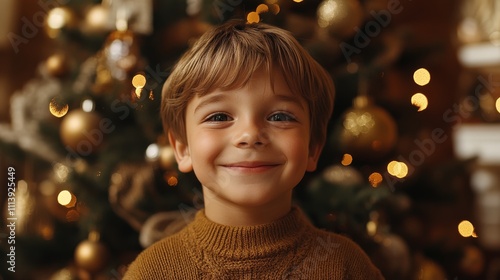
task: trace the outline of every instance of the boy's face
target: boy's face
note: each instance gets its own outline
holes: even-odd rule
[[[196,96],[188,104],[186,111],[186,129],[187,143],[182,143],[170,135],[170,139],[175,151],[179,169],[183,172],[194,171],[203,188],[205,199],[216,199],[221,202],[244,206],[261,206],[290,201],[292,189],[299,183],[305,172],[315,170],[321,147],[310,147],[310,118],[307,103],[300,97],[292,94],[279,71],[274,72],[274,93],[268,75],[265,71],[257,71],[247,85],[241,88],[227,91],[215,91],[201,97]]]

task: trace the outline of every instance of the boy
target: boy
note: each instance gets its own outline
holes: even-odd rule
[[[197,212],[195,219],[181,231],[154,244],[138,256],[128,269],[124,279],[364,279],[383,279],[378,269],[374,267],[365,253],[354,243],[345,237],[317,229],[310,224],[300,210],[292,205],[292,191],[307,171],[314,171],[326,137],[326,127],[332,112],[334,88],[331,78],[288,32],[265,24],[249,24],[239,21],[229,21],[203,35],[175,66],[163,88],[162,113],[163,123],[176,157],[179,170],[183,172],[193,171],[202,185],[205,208]]]

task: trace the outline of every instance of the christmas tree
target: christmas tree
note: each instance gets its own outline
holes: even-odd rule
[[[176,60],[206,30],[232,18],[246,19],[249,23],[262,21],[288,29],[333,77],[337,92],[333,117],[329,125],[329,136],[317,171],[307,175],[295,191],[295,201],[318,227],[347,235],[362,246],[387,279],[498,279],[499,248],[488,247],[475,227],[482,219],[474,210],[474,193],[469,183],[470,172],[478,159],[472,155],[458,158],[454,152],[453,134],[462,123],[491,123],[499,120],[499,105],[492,109],[499,91],[487,74],[462,67],[457,58],[458,48],[490,38],[485,35],[495,33],[485,29],[499,18],[494,1],[474,1],[461,11],[455,2],[376,0],[233,1],[213,0],[137,1],[120,0],[108,1],[76,0],[36,4],[35,12],[22,18],[18,29],[7,34],[11,49],[19,58],[33,43],[35,36],[42,36],[49,53],[26,82],[10,97],[8,122],[0,123],[1,166],[7,175],[8,186],[1,199],[2,217],[1,254],[8,258],[1,266],[4,279],[120,279],[126,267],[141,250],[158,240],[182,229],[203,206],[201,188],[193,174],[182,174],[177,171],[172,151],[162,129],[159,113],[162,86]],[[480,83],[489,82],[489,94],[485,94],[474,110],[465,103]],[[430,13],[424,21],[421,15]]]

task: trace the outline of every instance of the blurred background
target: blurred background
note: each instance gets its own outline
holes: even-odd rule
[[[1,225],[0,234],[0,279],[121,279],[126,267],[139,252],[154,242],[183,228],[203,205],[201,189],[193,174],[178,173],[171,149],[163,134],[159,114],[161,87],[175,61],[205,31],[232,18],[266,22],[289,30],[299,41],[332,75],[337,91],[334,115],[329,125],[328,140],[317,171],[307,175],[296,189],[295,201],[318,227],[346,235],[358,242],[388,279],[500,279],[500,2],[494,0],[444,1],[380,0],[146,0],[52,0],[28,1],[0,0],[0,167],[6,186],[0,188]]]

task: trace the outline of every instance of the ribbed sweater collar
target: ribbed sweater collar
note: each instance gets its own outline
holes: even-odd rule
[[[249,259],[260,259],[270,257],[274,257],[285,252],[289,252],[291,248],[296,248],[303,243],[304,235],[307,228],[312,227],[304,215],[298,208],[293,207],[291,211],[285,216],[273,222],[267,224],[252,226],[228,226],[215,223],[208,219],[205,215],[204,210],[198,211],[193,222],[188,226],[189,243],[195,247],[199,254],[203,255],[209,252],[215,258],[219,258],[236,260]]]

